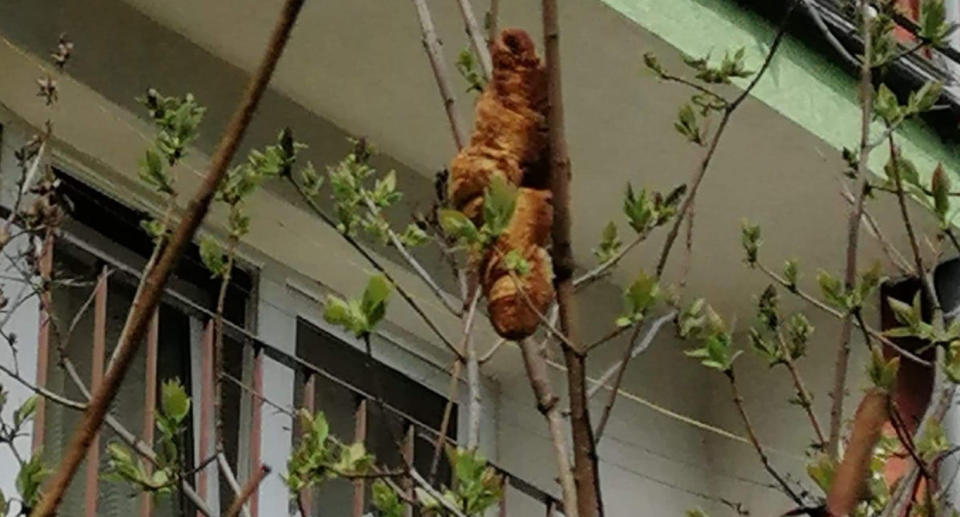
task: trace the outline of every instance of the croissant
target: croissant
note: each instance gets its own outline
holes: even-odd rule
[[[488,310],[492,326],[504,339],[521,339],[534,333],[554,297],[552,265],[545,247],[549,238],[553,214],[550,191],[546,189],[546,86],[544,69],[529,35],[521,29],[505,29],[492,45],[491,52],[493,67],[491,80],[477,101],[474,126],[469,144],[451,162],[448,192],[451,203],[476,223],[482,223],[484,192],[493,177],[498,176],[519,187],[514,212],[508,225],[478,266],[479,279],[488,303]],[[525,275],[509,271],[502,258],[514,250],[530,265]]]

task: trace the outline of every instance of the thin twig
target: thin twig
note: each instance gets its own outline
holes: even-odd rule
[[[87,404],[72,400],[55,393],[44,388],[31,383],[14,371],[0,363],[0,372],[4,373],[21,384],[28,389],[36,394],[66,407],[77,410],[86,410]]]
[[[457,517],[467,517],[445,497],[439,494],[411,465],[408,470],[411,477],[417,485],[437,501],[447,510]]]
[[[578,508],[577,501],[578,493],[568,457],[569,453],[563,428],[563,421],[558,409],[558,398],[553,392],[546,367],[545,352],[543,348],[536,349],[531,340],[523,340],[518,343],[521,349],[525,368],[537,402],[537,408],[547,421],[554,453],[567,517],[578,517]]]
[[[634,346],[633,344],[636,340],[637,334],[643,327],[638,326],[634,336],[630,341],[630,346],[626,349],[630,352],[625,357],[608,367],[595,383],[588,391],[588,398],[592,398],[603,387],[605,387],[610,378],[619,370],[623,369],[629,360],[635,357],[647,349],[664,324],[672,320],[676,317],[676,311],[672,311],[654,320],[654,321],[648,328],[641,341]],[[615,394],[619,388],[619,384],[612,390]]]
[[[223,271],[217,301],[214,323],[215,333],[213,347],[213,359],[211,366],[213,370],[211,374],[215,384],[214,405],[215,433],[215,448],[219,450],[223,448],[222,394],[222,380],[218,373],[225,370],[223,362],[223,335],[224,311],[227,293],[230,285],[234,263],[236,247],[238,243],[238,236],[231,231],[226,252],[227,259]]]
[[[117,346],[121,351],[117,354],[115,364],[107,371],[92,398],[69,442],[60,464],[50,477],[48,488],[32,513],[32,517],[51,517],[55,514],[70,483],[99,429],[141,342],[151,318],[173,269],[205,217],[215,192],[231,161],[271,77],[302,6],[304,0],[287,0],[278,23],[275,27],[263,59],[257,71],[252,78],[211,162],[210,170],[194,197],[190,202],[180,223],[155,268],[149,273],[144,291],[134,300],[128,317],[131,329],[125,341],[118,342]]]
[[[794,0],[788,9],[761,66],[743,91],[733,100],[724,107],[720,122],[709,143],[705,154],[691,182],[687,195],[682,203],[664,243],[659,256],[656,269],[656,277],[661,277],[665,268],[671,250],[680,230],[681,225],[692,205],[698,190],[708,170],[721,138],[732,115],[757,85],[770,66],[776,53],[782,42],[787,30],[787,23],[800,0]]]
[[[425,312],[409,293],[369,251],[354,238],[346,232],[340,232],[337,228],[337,223],[319,207],[315,200],[301,187],[291,175],[287,175],[287,179],[317,216],[325,223],[334,230],[378,271],[391,282],[398,293],[428,327],[456,357],[462,359],[462,353],[442,332],[436,324]]]
[[[606,275],[610,269],[619,263],[629,252],[646,239],[649,235],[648,230],[637,234],[635,238],[628,244],[620,249],[614,256],[574,280],[573,285],[576,290],[583,286]]]
[[[638,337],[643,327],[637,325],[635,330],[627,344],[624,350],[624,355],[615,367],[615,379],[607,401],[602,411],[600,420],[594,434],[596,442],[599,444],[617,398],[618,392],[624,376],[629,361],[634,355],[634,343]],[[597,389],[595,385],[588,393],[588,399],[590,396],[590,391],[594,391]],[[601,382],[606,383],[605,379],[601,378]]]
[[[413,0],[422,32],[422,43],[427,54],[444,106],[445,111],[450,125],[456,146],[458,151],[466,145],[467,141],[466,135],[460,122],[455,107],[455,102],[449,82],[445,62],[442,54],[440,41],[437,37],[430,12],[425,0]]]
[[[481,417],[481,391],[479,365],[475,342],[472,335],[473,325],[479,300],[481,296],[481,289],[475,288],[473,299],[464,319],[463,342],[463,349],[466,357],[467,383],[467,412],[466,447],[473,450],[478,446]]]
[[[797,505],[803,506],[804,502],[802,498],[798,495],[785,479],[772,465],[769,460],[763,447],[756,436],[756,432],[748,415],[744,406],[742,397],[739,392],[735,376],[732,369],[725,372],[729,382],[732,392],[733,400],[746,431],[749,439],[760,459],[765,469],[777,483],[788,497],[794,501]]]
[[[443,304],[452,314],[458,317],[462,316],[462,312],[459,306],[464,302],[458,299],[456,302],[450,300],[450,295],[440,288],[433,278],[410,252],[402,242],[397,234],[392,229],[388,228],[387,235],[391,243],[410,266]],[[382,217],[381,211],[373,202],[369,197],[364,196],[364,200],[371,213],[378,217]]]
[[[882,231],[878,223],[866,207],[864,207],[862,215],[862,220],[866,223],[869,233],[879,242],[884,253],[892,265],[903,275],[909,274],[911,268],[902,254],[889,240]],[[856,199],[844,183],[841,195],[851,206],[855,206]]]
[[[844,313],[828,305],[814,296],[787,281],[787,280],[771,270],[763,264],[758,262],[757,268],[786,289],[814,307],[838,319],[844,319]],[[911,361],[926,367],[931,367],[933,363],[922,358],[910,351],[898,345],[887,337],[880,331],[868,326],[863,327],[870,336],[895,351],[901,356]],[[854,321],[855,325],[860,326],[860,322]]]
[[[239,514],[241,509],[256,490],[261,482],[271,471],[270,467],[266,465],[262,465],[255,475],[245,484],[239,496],[236,497],[227,510],[223,513],[223,517],[235,517]]]
[[[491,359],[507,340],[503,338],[498,338],[494,344],[479,360],[480,365],[484,364]]]
[[[819,7],[814,4],[812,0],[801,0],[808,13],[822,34],[828,42],[847,63],[858,69],[860,65],[860,61],[851,54],[828,28],[819,11]]]
[[[447,400],[442,417],[441,424],[434,446],[434,453],[431,462],[430,470],[428,474],[431,483],[435,482],[439,465],[452,416],[452,409],[456,402],[460,378],[459,377],[462,363],[459,359],[455,359],[452,368],[451,377],[446,398]]]
[[[497,36],[498,30],[500,0],[490,0],[490,5],[486,16],[487,32],[487,45],[488,49],[492,46]]]
[[[792,356],[791,352],[782,334],[778,329],[776,335],[784,363],[791,375],[800,405],[804,408],[816,436],[818,446],[823,447],[826,443],[826,438],[822,431],[822,427],[812,407],[812,397],[806,387]]]
[[[217,455],[218,466],[228,485],[237,498],[241,497],[242,489],[223,452],[219,451]],[[240,512],[243,517],[251,517],[248,505],[245,504],[241,507]],[[304,513],[301,517],[311,517]]]
[[[491,78],[492,66],[490,52],[478,24],[469,0],[458,0],[460,11],[463,18],[466,32],[474,52],[478,58],[480,70],[485,80]]]

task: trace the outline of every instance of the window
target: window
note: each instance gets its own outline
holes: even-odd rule
[[[310,364],[319,366],[330,376],[297,374],[297,386],[312,384],[313,408],[325,412],[332,434],[347,442],[353,441],[359,428],[368,451],[375,455],[379,465],[400,468],[404,463],[399,451],[411,452],[415,468],[426,475],[430,470],[435,448],[431,435],[422,432],[424,426],[434,430],[440,430],[447,399],[377,360],[370,364],[365,353],[300,318],[297,323],[297,356]],[[351,515],[354,503],[362,504],[362,512],[370,510],[369,483],[362,486],[363,500],[355,499],[359,487],[343,480],[333,480],[310,494],[310,512],[312,516]],[[451,479],[445,455],[439,463],[437,480]],[[311,407],[304,397],[310,390],[297,390],[294,404],[298,407]],[[452,438],[456,436],[456,406],[452,410],[447,435]],[[373,336],[372,349],[387,345],[381,337]],[[358,420],[365,421],[366,426],[357,426]],[[382,397],[383,407],[375,399]]]
[[[136,291],[139,271],[152,249],[152,242],[138,224],[147,216],[126,207],[64,173],[58,173],[71,215],[63,224],[65,238],[56,240],[52,253],[52,307],[59,329],[81,313],[68,342],[62,343],[63,353],[75,366],[80,377],[89,386],[96,370],[104,371],[119,336]],[[213,454],[211,410],[203,421],[202,396],[205,334],[211,319],[184,306],[183,299],[205,309],[214,309],[220,281],[211,279],[194,248],[188,251],[167,288],[179,294],[179,299],[167,295],[159,308],[152,332],[141,346],[110,411],[122,425],[142,439],[149,439],[152,425],[151,398],[155,400],[163,380],[179,378],[193,398],[188,427],[183,437],[186,470]],[[83,467],[66,494],[64,516],[85,515],[94,507],[98,516],[140,515],[143,502],[130,487],[86,475]],[[59,458],[80,415],[76,412],[53,404],[45,405],[41,439],[49,464]],[[241,389],[228,381],[223,381],[224,450],[236,473],[240,461],[239,432]],[[252,277],[241,270],[237,271],[228,292],[225,319],[241,326],[246,324]],[[80,390],[59,364],[58,344],[51,339],[46,348],[49,355],[46,382],[47,388],[76,400],[84,399]],[[219,481],[215,462],[203,470],[210,480],[198,474],[197,489],[210,502],[218,499],[233,500],[227,483]],[[242,379],[242,344],[224,337],[224,362],[226,373]],[[197,510],[179,497],[158,498],[152,516],[191,514]],[[106,445],[119,438],[106,425],[100,435],[98,453],[99,472],[107,467]],[[90,298],[94,301],[82,314],[80,310]],[[103,278],[104,268],[109,268],[112,274]],[[205,445],[200,443],[201,435],[209,438]],[[95,498],[87,497],[92,488]]]

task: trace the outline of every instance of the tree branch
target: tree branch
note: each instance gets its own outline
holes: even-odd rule
[[[627,354],[620,360],[613,364],[597,379],[596,384],[589,389],[587,397],[592,398],[601,388],[605,386],[611,377],[619,370],[624,369],[628,361],[646,350],[660,330],[662,326],[676,317],[676,311],[671,311],[655,320],[650,326],[640,342],[634,346],[633,345],[642,327],[638,326],[636,331],[630,341],[630,345],[627,349]],[[614,393],[618,392],[619,382],[613,389]]]
[[[568,457],[569,453],[563,431],[563,420],[558,409],[558,397],[553,393],[550,383],[549,375],[546,368],[545,349],[541,348],[537,349],[530,340],[523,340],[518,343],[522,353],[525,369],[537,402],[537,408],[547,421],[556,462],[563,498],[565,513],[566,517],[578,517],[577,490]]]
[[[444,106],[458,152],[466,145],[467,139],[456,112],[455,103],[447,77],[447,71],[441,48],[428,7],[425,0],[413,0],[422,32],[422,43],[427,54]]]
[[[812,398],[806,387],[793,359],[792,355],[779,329],[776,333],[781,353],[784,358],[784,363],[791,375],[798,398],[808,417],[817,439],[817,444],[822,448],[826,443],[826,438],[822,431],[822,427],[812,407]]]
[[[680,227],[692,205],[698,189],[708,170],[720,140],[732,115],[757,85],[762,77],[768,69],[786,33],[788,22],[799,0],[794,0],[791,4],[780,25],[777,33],[760,68],[744,90],[733,100],[724,107],[720,122],[707,148],[706,152],[692,181],[688,192],[668,233],[658,259],[656,270],[656,277],[661,277],[665,268],[671,250],[675,241],[679,234]]]
[[[588,398],[595,394],[599,387],[605,384],[609,378],[609,374],[615,371],[615,380],[595,432],[595,441],[599,444],[617,398],[624,374],[629,361],[644,351],[649,345],[663,324],[673,319],[676,315],[676,311],[672,311],[654,321],[640,343],[633,346],[643,327],[638,325],[626,347],[622,359],[616,364],[611,366],[600,378],[600,383],[591,388],[588,392]]]
[[[792,284],[785,279],[758,261],[757,268],[779,284],[814,307],[838,319],[842,319],[845,317],[843,313],[796,286]],[[898,353],[901,356],[918,364],[929,367],[933,366],[931,362],[924,359],[898,345],[888,338],[880,331],[868,326],[864,326],[863,329],[871,336]],[[860,322],[854,321],[855,325],[860,326]]]
[[[266,465],[262,465],[257,472],[244,486],[240,494],[236,497],[227,510],[223,513],[223,517],[236,517],[249,499],[256,490],[261,482],[271,471],[270,467]]]
[[[134,300],[128,317],[130,330],[126,340],[117,343],[118,351],[115,363],[106,373],[101,384],[93,395],[81,421],[72,436],[60,464],[51,477],[43,497],[32,513],[32,517],[52,517],[56,512],[71,481],[101,425],[139,346],[153,312],[160,300],[163,289],[177,262],[205,217],[219,182],[223,177],[278,62],[304,0],[286,0],[279,23],[275,27],[262,62],[249,84],[245,93],[211,162],[210,170],[196,194],[187,207],[184,216],[154,269],[149,272],[144,291]]]
[[[558,0],[542,0],[542,21],[546,62],[545,66],[548,91],[548,137],[550,185],[553,197],[554,219],[551,231],[555,288],[561,329],[565,337],[563,351],[567,369],[567,385],[571,411],[570,421],[573,441],[574,476],[576,483],[578,517],[602,516],[604,512],[600,488],[598,460],[586,395],[586,367],[574,297],[573,275],[575,268],[571,239],[570,188],[571,168],[565,133],[559,38]],[[571,513],[572,507],[566,506],[565,510]]]
[[[462,353],[441,331],[434,321],[430,318],[409,293],[385,268],[376,257],[355,239],[347,233],[337,230],[337,223],[319,207],[315,200],[302,189],[292,176],[288,175],[288,180],[301,196],[301,197],[321,220],[343,237],[345,241],[349,244],[372,266],[392,283],[398,293],[411,308],[430,329],[457,358],[463,359]]]
[[[485,80],[491,77],[492,66],[490,52],[477,22],[471,6],[469,0],[458,0],[460,11],[464,21],[466,33],[469,39],[474,52],[478,57],[481,72]]]
[[[798,505],[803,506],[804,502],[802,498],[796,493],[783,476],[776,471],[770,462],[763,447],[756,436],[756,432],[746,411],[738,388],[733,370],[728,370],[726,373],[732,393],[734,403],[746,430],[750,442],[760,458],[761,462],[766,470],[782,489],[784,493]]]

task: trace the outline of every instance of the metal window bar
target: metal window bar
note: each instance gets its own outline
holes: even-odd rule
[[[284,351],[228,320],[223,321],[223,332],[245,346],[251,347],[254,352],[253,379],[252,422],[250,452],[250,472],[255,472],[260,468],[261,456],[262,388],[262,361],[265,356],[294,372],[299,371],[307,375],[320,376],[348,390],[362,400],[375,401],[375,396],[311,363]],[[112,277],[123,279],[135,284],[140,280],[140,272],[67,231],[61,231],[59,237],[109,264],[115,271]],[[519,492],[562,514],[562,503],[558,498],[491,462],[491,464],[508,484]],[[168,288],[165,293],[165,301],[187,314],[203,321],[215,318],[214,312],[201,306],[181,293]],[[439,435],[439,431],[388,403],[383,402],[383,409],[414,427],[416,435],[428,441],[435,441]],[[257,517],[258,495],[256,491],[250,499],[250,509],[252,517]],[[445,442],[455,446],[457,442],[449,437],[442,437]]]
[[[102,381],[106,348],[107,302],[107,289],[108,279],[105,268],[99,276],[95,288],[93,342],[92,351],[90,388],[91,392],[95,391]],[[99,492],[100,448],[100,432],[95,435],[86,457],[85,489],[84,504],[86,517],[96,517]]]
[[[214,417],[214,391],[213,336],[213,330],[214,320],[210,319],[206,324],[201,341],[201,374],[200,405],[200,422],[198,456],[198,462],[204,462],[212,452],[211,443],[211,433]],[[200,469],[197,475],[197,491],[201,499],[206,500],[209,492],[208,471],[211,467],[216,468],[216,463],[209,463]],[[196,517],[203,517],[199,509]]]
[[[145,389],[143,431],[140,439],[147,445],[153,447],[155,418],[154,414],[156,406],[157,365],[159,312],[155,310],[149,326],[146,341],[146,356]],[[153,502],[151,493],[144,493],[141,497],[141,517],[150,517],[153,513]],[[145,466],[149,475],[152,469],[148,461]]]

